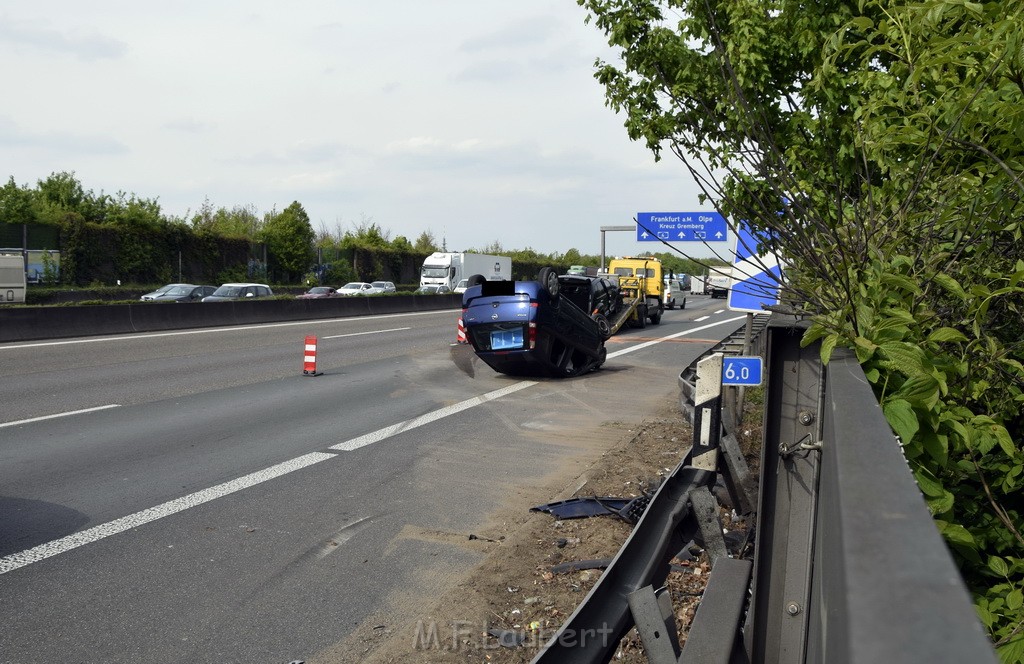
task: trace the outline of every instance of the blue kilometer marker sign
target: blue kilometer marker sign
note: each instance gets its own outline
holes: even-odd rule
[[[722,385],[760,386],[762,382],[763,367],[762,358],[758,357],[731,357],[727,356],[723,358]]]
[[[637,242],[656,242],[660,241],[673,242],[726,242],[728,227],[723,216],[716,212],[642,212],[637,214]]]

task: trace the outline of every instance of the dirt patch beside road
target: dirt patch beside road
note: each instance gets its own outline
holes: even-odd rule
[[[544,513],[526,511],[534,505],[522,505],[520,514],[486,532],[469,535],[467,545],[484,548],[489,555],[466,579],[440,597],[434,607],[424,606],[421,618],[410,624],[366,623],[344,643],[307,663],[336,664],[347,662],[529,662],[552,634],[564,623],[600,577],[603,569],[584,569],[558,574],[551,568],[562,563],[614,557],[633,527],[619,518],[608,516],[561,520]],[[674,396],[639,426],[627,431],[623,441],[598,459],[569,487],[553,487],[549,500],[595,496],[633,497],[652,492],[679,462],[692,440],[691,428],[683,422]],[[684,636],[706,582],[709,564],[703,553],[690,560],[680,560],[668,579],[678,624]],[[620,643],[616,662],[647,662],[635,630]],[[729,510],[722,509],[723,525],[730,530],[744,527],[741,522],[733,523]]]

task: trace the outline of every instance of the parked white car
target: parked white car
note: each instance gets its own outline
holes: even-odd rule
[[[392,293],[396,292],[396,287],[394,283],[389,281],[375,281],[371,283],[372,290],[372,294],[388,293]]]
[[[374,293],[373,287],[370,283],[364,282],[350,282],[337,289],[336,294],[342,296],[367,295]]]

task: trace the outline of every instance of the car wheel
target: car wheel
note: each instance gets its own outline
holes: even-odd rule
[[[656,325],[660,323],[662,314],[659,310],[657,313],[652,314],[649,316],[651,323]]]
[[[469,277],[467,281],[467,286],[470,287],[480,285],[484,283],[486,279],[483,275],[479,274],[474,274]]]
[[[559,288],[558,276],[556,271],[549,267],[544,267],[539,271],[537,279],[548,291],[551,297],[554,298],[558,296]]]
[[[611,335],[611,327],[608,318],[602,314],[595,314],[593,317],[598,327],[598,329],[602,339],[608,339]]]
[[[646,328],[647,322],[648,310],[646,305],[641,305],[643,306],[638,307],[637,314],[637,327],[641,329]]]
[[[685,309],[686,304],[686,300],[685,297],[682,301],[682,304],[680,305],[680,309]]]

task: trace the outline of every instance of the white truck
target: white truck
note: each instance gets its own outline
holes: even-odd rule
[[[707,278],[707,291],[712,298],[726,298],[731,287],[732,267],[712,267]]]
[[[435,252],[426,258],[421,269],[420,287],[435,285],[445,286],[453,292],[459,282],[475,274],[479,274],[489,281],[512,280],[511,257],[480,254],[448,252]]]
[[[24,303],[26,295],[26,280],[25,257],[20,253],[0,253],[0,304],[13,303]]]

